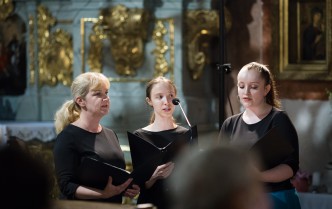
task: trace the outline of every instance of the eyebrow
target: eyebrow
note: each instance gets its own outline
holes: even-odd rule
[[[261,82],[249,82],[249,84],[259,84]],[[238,84],[243,83],[245,82],[240,82],[242,81],[238,82]]]

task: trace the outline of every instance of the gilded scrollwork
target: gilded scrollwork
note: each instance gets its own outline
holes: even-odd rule
[[[98,22],[93,27],[93,32],[89,37],[90,45],[88,62],[90,69],[97,71],[101,71],[102,65],[101,66],[102,61],[100,57],[102,48],[102,39],[109,38],[111,46],[110,49],[113,60],[115,64],[115,69],[118,74],[124,76],[132,76],[136,75],[136,70],[144,63],[144,43],[147,37],[148,15],[143,9],[129,9],[122,5],[118,5],[114,7],[101,10]]]
[[[97,72],[101,72],[102,66],[102,49],[103,45],[102,40],[106,39],[107,37],[108,36],[104,33],[103,28],[101,24],[101,21],[99,21],[95,23],[92,29],[93,33],[91,35],[90,33],[89,40],[91,46],[93,46],[89,48],[88,63],[89,66],[91,71]]]
[[[185,28],[186,26],[186,45],[187,61],[188,67],[193,79],[196,80],[200,78],[203,72],[205,66],[209,63],[210,59],[208,52],[209,51],[210,43],[211,38],[219,35],[219,18],[218,11],[214,10],[194,10],[186,12]],[[231,25],[230,15],[226,12],[225,22],[227,31]]]
[[[35,65],[34,60],[35,54],[35,50],[34,45],[35,47],[35,42],[33,36],[34,38],[34,31],[35,23],[33,15],[29,16],[29,51],[29,61],[30,59],[29,65],[29,69],[30,75],[29,82],[30,84],[34,84],[35,80]]]
[[[14,6],[12,0],[0,0],[0,21],[4,21],[13,11],[14,10]]]
[[[155,27],[153,32],[153,36],[152,36],[155,43],[155,50],[154,48],[153,53],[155,57],[155,67],[154,76],[162,76],[168,72],[169,70],[169,66],[167,60],[165,56],[166,52],[170,50],[167,43],[164,39],[164,38],[168,31],[162,20],[157,20],[155,24]]]
[[[64,85],[69,86],[72,81],[73,52],[72,43],[72,38],[70,34],[61,29],[51,32],[51,27],[55,25],[57,21],[51,14],[45,6],[39,6],[38,9],[37,23],[38,27],[38,45],[39,49],[38,53],[39,69],[39,84],[42,85],[46,84],[53,86],[60,82]]]

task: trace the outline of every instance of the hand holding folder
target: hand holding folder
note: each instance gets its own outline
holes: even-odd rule
[[[85,157],[82,161],[78,173],[78,179],[82,185],[100,189],[104,189],[108,181],[109,176],[111,176],[113,180],[112,184],[116,186],[122,184],[130,178],[134,178],[129,188],[133,184],[143,185],[152,175],[151,171],[153,172],[160,162],[159,158],[154,158],[148,161],[150,162],[140,166],[131,172],[107,163],[101,161],[90,157]]]
[[[177,155],[184,144],[191,138],[187,136],[175,139],[165,147],[160,148],[134,134],[127,132],[131,153],[134,170],[131,172],[115,166],[90,157],[85,157],[82,161],[78,171],[78,180],[82,185],[102,189],[104,189],[108,181],[110,175],[113,179],[113,185],[120,185],[130,178],[133,178],[132,184],[144,185],[145,182],[150,179],[153,173],[158,166],[172,160]],[[194,133],[197,133],[196,126],[194,128]]]

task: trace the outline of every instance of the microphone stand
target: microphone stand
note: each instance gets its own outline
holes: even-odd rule
[[[190,135],[190,140],[189,142],[192,146],[193,140],[193,134],[192,127],[183,109],[179,99],[178,98],[174,98],[172,101],[173,104],[175,105],[179,105],[182,112],[186,120],[188,125],[189,125]]]
[[[191,125],[182,107],[179,101],[178,105],[179,103],[180,109],[181,109],[184,116],[190,128],[191,128]]]
[[[219,30],[219,47],[220,55],[219,60],[221,64],[217,64],[217,69],[219,73],[219,131],[225,118],[225,73],[229,73],[231,69],[231,64],[225,64],[226,49],[225,45],[226,41],[225,32],[225,21],[224,0],[220,0],[219,3],[219,25],[220,23]]]

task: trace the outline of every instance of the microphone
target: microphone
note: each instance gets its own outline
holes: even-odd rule
[[[178,98],[174,98],[173,100],[172,98],[172,103],[175,105],[179,105],[186,120],[190,128],[191,128],[191,125],[182,107],[180,103],[180,100]]]

